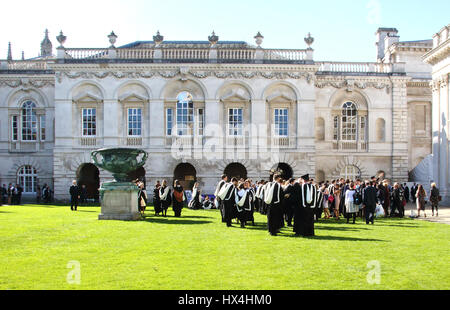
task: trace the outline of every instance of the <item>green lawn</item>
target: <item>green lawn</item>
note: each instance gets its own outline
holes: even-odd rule
[[[257,226],[241,229],[236,223],[232,229],[221,223],[218,211],[195,211],[184,209],[182,218],[174,218],[170,208],[168,218],[155,217],[149,210],[147,220],[138,222],[98,221],[99,208],[92,207],[80,208],[78,212],[71,212],[69,207],[45,206],[13,206],[0,208],[0,289],[195,289],[263,289],[326,289],[450,289],[450,226],[406,219],[383,219],[376,221],[375,226],[368,226],[360,220],[354,225],[323,219],[316,227],[316,238],[293,237],[292,229],[284,229],[278,237],[271,237],[266,230],[266,218],[256,213]],[[69,270],[67,266],[69,261],[78,261],[81,265],[81,285],[70,285],[66,280]],[[374,259],[381,263],[381,283],[377,285],[368,285],[367,276],[370,270],[366,265]]]

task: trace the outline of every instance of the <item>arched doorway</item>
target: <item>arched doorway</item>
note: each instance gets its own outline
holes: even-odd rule
[[[128,174],[128,178],[131,182],[132,181],[138,180],[144,183],[144,187],[146,190],[146,172],[144,167],[141,167],[136,170],[129,173]]]
[[[99,174],[100,175],[98,168],[92,164],[88,163],[80,166],[77,172],[77,181],[79,186],[85,185],[87,192],[87,199],[93,199],[98,202],[99,198],[99,194],[100,180]]]
[[[181,184],[185,190],[190,190],[192,189],[194,184],[197,180],[196,175],[196,170],[194,166],[188,163],[181,163],[175,168],[174,175],[174,181],[176,180],[180,181]]]
[[[341,173],[341,177],[347,180],[355,181],[356,179],[361,178],[361,172],[359,168],[357,166],[353,165],[348,165],[343,168],[342,169]]]
[[[276,174],[280,174],[282,179],[287,180],[288,180],[293,177],[293,170],[291,166],[285,163],[278,163],[270,172],[270,181],[273,181],[273,176]]]
[[[231,163],[225,168],[224,173],[224,174],[228,176],[229,180],[231,180],[231,178],[237,178],[238,180],[242,178],[243,179],[247,179],[247,170],[242,164],[238,163]]]

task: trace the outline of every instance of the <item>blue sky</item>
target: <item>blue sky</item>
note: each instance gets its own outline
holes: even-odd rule
[[[56,37],[61,29],[67,37],[66,47],[108,47],[107,35],[113,30],[119,36],[117,46],[140,40],[151,40],[158,29],[166,40],[206,40],[208,35],[214,30],[221,40],[236,40],[254,43],[254,36],[259,30],[264,36],[263,48],[306,48],[303,38],[309,31],[314,38],[315,60],[352,61],[375,61],[375,33],[378,27],[394,27],[398,29],[401,41],[429,39],[444,26],[450,23],[450,1],[440,0],[343,0],[339,1],[319,0],[312,1],[286,0],[225,0],[221,1],[191,0],[104,0],[52,1],[48,0],[30,1],[21,1],[2,2],[2,17],[0,21],[0,59],[6,58],[7,44],[11,40],[13,49],[13,57],[19,59],[23,49],[27,58],[37,56],[45,28],[49,29],[53,46],[57,46]]]

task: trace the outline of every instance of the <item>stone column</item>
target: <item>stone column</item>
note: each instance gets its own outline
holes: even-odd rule
[[[76,128],[77,123],[73,124],[73,119],[72,106],[73,104],[71,100],[57,99],[55,97],[55,122],[54,135],[55,147],[66,148],[73,148],[74,137],[80,136],[80,133],[72,131],[74,126]]]
[[[408,80],[407,78],[392,78],[393,85],[392,94],[392,112],[393,116],[392,137],[392,179],[396,182],[407,182],[409,177],[408,172],[408,143],[407,136],[408,138],[407,125],[407,89],[406,84]]]
[[[442,188],[443,193],[446,197],[448,195],[449,179],[449,123],[449,97],[448,74],[447,74],[441,78],[440,83],[440,116],[440,137],[439,160],[439,172],[438,187]]]
[[[269,147],[267,135],[271,133],[270,119],[269,122],[266,115],[267,111],[266,104],[265,100],[252,100],[251,105],[251,110],[249,123],[253,126],[251,128],[250,139],[249,143],[250,150],[257,153],[260,147],[265,148],[266,146]],[[258,159],[254,157],[258,154],[253,154],[251,159]]]
[[[440,135],[441,121],[440,112],[441,110],[439,102],[440,102],[440,85],[438,80],[433,80],[435,81],[431,82],[433,103],[432,106],[432,137],[433,169],[433,181],[439,182],[439,162],[440,140]]]

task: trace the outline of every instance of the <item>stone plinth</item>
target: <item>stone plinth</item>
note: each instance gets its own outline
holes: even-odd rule
[[[126,182],[126,183],[111,182],[103,184],[100,189],[101,201],[101,213],[99,216],[99,220],[116,220],[135,221],[140,219],[140,214],[138,210],[138,187],[131,183]]]

